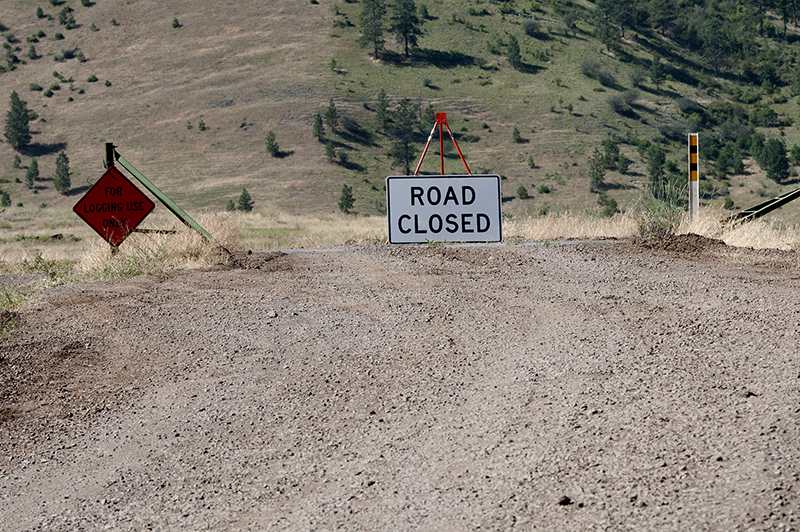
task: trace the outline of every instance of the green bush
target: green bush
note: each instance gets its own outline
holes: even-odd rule
[[[538,187],[538,192],[541,194],[548,194],[552,191],[550,189],[547,185],[543,184]]]
[[[95,74],[91,75],[87,78],[87,82],[91,83],[99,81]]]
[[[522,200],[529,198],[529,195],[527,189],[524,185],[520,185],[517,190],[516,192],[517,198],[521,199]]]
[[[43,89],[43,87],[42,87],[36,83],[30,83],[29,86],[29,90],[32,91],[42,91]]]

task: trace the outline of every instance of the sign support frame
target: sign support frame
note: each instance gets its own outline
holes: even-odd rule
[[[130,163],[117,152],[113,143],[106,143],[106,167],[113,166],[115,159],[124,168],[130,172],[136,180],[146,188],[171,212],[183,223],[189,227],[195,230],[209,242],[214,242],[213,237],[208,233],[193,219],[174,202],[168,197]]]

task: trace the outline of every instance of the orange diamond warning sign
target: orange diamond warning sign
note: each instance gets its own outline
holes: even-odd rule
[[[155,204],[146,196],[126,177],[114,167],[110,167],[103,175],[87,192],[74,207],[73,211],[112,246],[118,247],[125,239],[147,216],[155,208]]]

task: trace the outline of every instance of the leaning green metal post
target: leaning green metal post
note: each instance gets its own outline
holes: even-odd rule
[[[115,152],[116,160],[127,170],[144,186],[161,201],[162,204],[174,214],[184,223],[197,231],[209,242],[213,242],[213,237],[208,233],[176,204],[142,174],[129,162],[122,157],[119,153]]]

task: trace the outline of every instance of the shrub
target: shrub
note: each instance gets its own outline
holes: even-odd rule
[[[91,83],[99,81],[95,74],[91,75],[87,78],[87,82]]]
[[[112,85],[110,81],[108,80],[106,80],[104,84],[107,88],[108,87]]]
[[[675,233],[680,223],[684,211],[679,207],[656,201],[644,204],[636,216],[637,227],[639,236],[646,238],[662,238]]]
[[[621,95],[616,94],[609,96],[607,101],[612,111],[618,114],[623,115],[629,115],[632,111],[631,107],[627,104],[624,98]]]
[[[512,134],[512,138],[513,142],[518,143],[522,143],[523,141],[519,130],[516,126],[513,130]]]
[[[700,114],[705,111],[703,107],[698,103],[686,97],[682,97],[677,100],[676,103],[681,113],[688,115],[694,114],[695,113]]]
[[[541,28],[539,23],[531,19],[527,19],[522,23],[522,27],[526,35],[530,36],[535,38],[540,32]]]
[[[36,83],[30,83],[29,86],[29,90],[32,91],[42,91],[43,89],[43,87],[42,87]]]
[[[112,18],[110,22],[111,25],[114,26],[119,26],[119,25],[115,18]]]
[[[174,18],[172,22],[172,28],[180,28],[181,26],[177,18]]]
[[[529,198],[529,195],[527,190],[525,186],[524,185],[520,185],[517,190],[516,193],[517,197],[522,200]]]
[[[733,209],[734,205],[734,202],[730,196],[726,198],[723,208],[727,210]]]
[[[548,194],[552,191],[550,189],[547,185],[543,184],[538,187],[538,192],[541,194]]]
[[[60,40],[64,40],[64,38],[63,34],[56,32],[52,39],[54,41]]]

